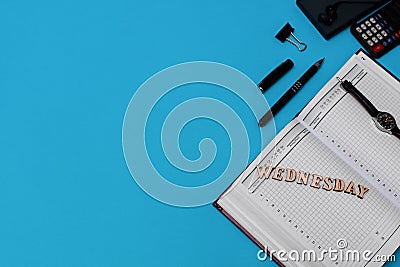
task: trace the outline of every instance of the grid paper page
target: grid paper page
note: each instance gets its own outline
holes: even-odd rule
[[[335,77],[320,91],[325,94],[320,101],[314,101],[309,105],[313,107],[306,110],[299,116],[305,125],[310,130],[340,157],[400,208],[400,157],[400,139],[379,130],[367,112],[355,98],[341,89]],[[400,121],[400,83],[393,78],[384,76],[382,72],[388,75],[377,65],[371,68],[370,60],[360,55],[352,58],[336,76],[349,80],[359,90],[381,111],[389,112]]]
[[[315,248],[320,249],[336,248],[336,241],[341,238],[348,241],[348,249],[371,250],[378,250],[386,240],[396,229],[400,222],[400,212],[376,190],[372,187],[351,168],[339,158],[314,136],[308,132],[297,143],[292,150],[285,149],[274,161],[276,165],[297,170],[302,170],[344,180],[348,184],[351,180],[356,184],[361,184],[371,189],[362,200],[354,195],[314,188],[307,185],[300,185],[295,182],[278,181],[273,179],[264,180],[251,197],[255,199],[261,209],[269,212],[273,211],[277,218],[283,221],[286,227],[294,229],[297,235]],[[298,135],[288,135],[280,144],[287,148],[287,144],[291,143]],[[275,157],[276,153],[271,153],[260,161],[259,165],[271,163],[271,157]],[[302,131],[302,126],[298,124],[293,131]],[[256,176],[258,170],[254,169],[248,176]],[[247,190],[247,186],[243,184],[243,190]]]

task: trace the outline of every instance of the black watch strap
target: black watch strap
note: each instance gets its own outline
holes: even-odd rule
[[[392,130],[392,135],[393,135],[400,139],[400,130],[397,126],[396,128]]]
[[[342,88],[352,95],[360,102],[370,115],[371,117],[375,117],[377,116],[379,112],[371,102],[355,87],[352,84],[352,83],[346,80],[341,83]]]

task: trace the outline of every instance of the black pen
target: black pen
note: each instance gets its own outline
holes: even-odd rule
[[[318,70],[322,64],[324,60],[324,58],[323,58],[310,67],[292,86],[272,107],[268,112],[264,114],[262,118],[259,121],[258,125],[261,127],[265,126],[270,119],[279,112],[282,108],[304,85],[304,84],[308,82]]]

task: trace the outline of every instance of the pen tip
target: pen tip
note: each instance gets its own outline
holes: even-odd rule
[[[325,57],[323,58],[316,62],[318,63],[314,64],[318,67],[320,67],[322,63],[325,59]]]
[[[258,123],[259,128],[260,127],[264,127],[266,125],[266,121],[262,118],[261,118]]]

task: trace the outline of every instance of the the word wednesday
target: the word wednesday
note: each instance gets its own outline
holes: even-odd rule
[[[324,177],[320,175],[316,174],[311,174],[308,172],[301,171],[297,172],[296,170],[289,168],[268,166],[257,166],[258,175],[260,179],[269,179],[272,173],[272,179],[279,180],[277,181],[295,182],[300,185],[308,185],[311,187],[318,189],[322,188],[323,190],[330,191],[343,192],[349,194],[354,195],[361,199],[363,199],[365,195],[370,189],[360,184],[356,186],[354,182],[350,181],[347,185],[343,179],[337,178]]]

